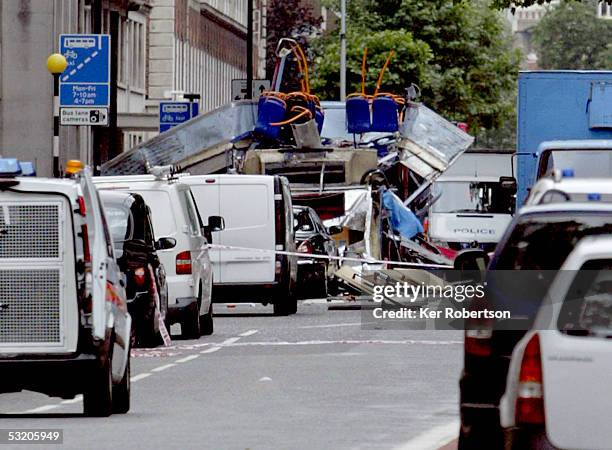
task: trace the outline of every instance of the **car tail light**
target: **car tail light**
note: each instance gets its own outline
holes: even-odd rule
[[[192,266],[191,255],[190,251],[186,251],[179,253],[176,257],[176,275],[191,274],[192,272]]]
[[[90,249],[88,232],[88,228],[86,224],[82,224],[84,225],[81,225],[81,232],[82,236],[83,246],[84,261],[86,264],[91,263],[91,256]]]
[[[146,281],[146,273],[145,268],[141,267],[134,270],[134,274],[133,278],[135,283],[137,287],[142,287],[145,285]]]
[[[484,357],[490,356],[492,351],[491,346],[492,329],[486,324],[478,324],[476,325],[470,325],[469,330],[466,326],[464,342],[465,355]]]
[[[79,214],[83,217],[87,216],[86,215],[86,209],[85,202],[83,197],[79,196],[78,198]]]
[[[516,408],[516,423],[523,424],[540,425],[544,424],[543,381],[541,359],[540,344],[538,334],[534,334],[525,348],[520,370]]]
[[[303,241],[298,247],[297,250],[299,253],[303,253],[310,254],[314,253],[314,249],[311,243],[307,241]]]
[[[492,352],[491,343],[493,331],[493,321],[489,319],[472,319],[468,318],[465,322],[464,350],[466,356],[489,357]],[[479,311],[486,307],[486,298],[482,298],[473,300],[469,308],[470,311]]]

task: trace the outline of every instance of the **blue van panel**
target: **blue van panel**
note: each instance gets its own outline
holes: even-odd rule
[[[612,128],[590,128],[590,110],[592,110],[592,97],[591,92],[593,83],[612,83],[612,71],[536,71],[519,73],[517,154],[516,174],[518,186],[517,205],[522,205],[535,179],[536,159],[533,155],[542,141],[585,139],[612,139]]]

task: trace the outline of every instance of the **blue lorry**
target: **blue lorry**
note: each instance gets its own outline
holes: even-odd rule
[[[612,177],[612,71],[531,71],[519,73],[518,113],[517,160],[517,205],[522,205],[535,181],[555,169],[571,169],[577,177]]]

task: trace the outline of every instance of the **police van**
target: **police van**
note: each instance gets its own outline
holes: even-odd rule
[[[0,372],[1,376],[0,393],[29,390],[67,399],[83,394],[84,413],[91,416],[107,416],[113,413],[126,413],[130,407],[130,337],[131,319],[127,310],[124,278],[115,262],[113,246],[99,198],[87,169],[68,163],[67,170],[71,177],[64,179],[24,177],[22,166],[16,159],[0,159]]]

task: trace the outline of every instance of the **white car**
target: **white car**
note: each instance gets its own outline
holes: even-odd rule
[[[181,323],[181,332],[184,338],[198,339],[201,334],[209,335],[213,333],[213,319],[212,292],[213,272],[208,249],[208,243],[205,237],[206,229],[201,219],[190,188],[172,177],[147,175],[96,177],[94,181],[99,189],[123,190],[140,194],[151,209],[154,232],[158,240],[157,251],[166,271],[168,290],[168,323]],[[212,230],[217,231],[223,228],[219,217]]]
[[[612,200],[612,180],[608,178],[574,178],[571,169],[566,169],[562,171],[557,170],[552,177],[541,178],[531,189],[528,197],[526,201],[526,205],[532,205],[548,203],[556,203],[570,201],[574,202],[597,201],[608,201]]]
[[[528,332],[516,347],[512,355],[505,393],[500,403],[500,419],[505,431],[506,449],[553,448],[594,449],[609,449],[612,444],[612,413],[609,395],[612,370],[612,285],[612,237],[608,236],[584,237],[568,257],[556,277],[536,317],[532,331]]]
[[[63,398],[73,398],[82,392],[85,414],[93,416],[107,416],[113,413],[126,413],[130,407],[130,336],[131,320],[127,308],[124,278],[114,258],[114,250],[98,194],[86,169],[68,179],[17,177],[19,163],[15,160],[0,160],[0,371],[1,375],[0,392],[14,392],[29,390]]]

